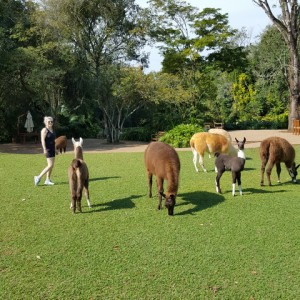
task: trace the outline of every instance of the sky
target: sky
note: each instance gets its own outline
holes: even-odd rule
[[[248,33],[250,33],[253,40],[266,28],[266,26],[271,24],[271,22],[265,13],[262,8],[258,7],[252,0],[186,0],[187,3],[195,7],[199,8],[200,11],[207,7],[220,8],[222,14],[228,13],[229,24],[232,28],[236,29],[240,29],[245,27]],[[161,63],[162,59],[157,49],[153,48],[146,48],[145,52],[150,52],[150,61],[149,68],[145,71],[159,71],[161,68]],[[143,7],[147,7],[147,0],[136,0],[136,3]],[[278,3],[278,0],[269,0],[270,7],[274,4]]]

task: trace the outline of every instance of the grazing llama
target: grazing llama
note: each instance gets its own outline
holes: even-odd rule
[[[59,151],[62,155],[62,152],[66,153],[67,143],[67,137],[65,136],[59,136],[59,137],[55,139],[55,148],[57,153],[59,153]]]
[[[209,154],[213,154],[217,152],[220,153],[224,153],[228,154],[232,152],[231,149],[234,149],[234,154],[236,157],[236,151],[230,142],[229,142],[227,138],[222,135],[214,133],[201,132],[194,134],[190,140],[190,144],[193,154],[193,161],[196,172],[200,172],[197,167],[198,156],[199,154],[199,163],[205,173],[206,171],[203,160],[205,152],[208,152]]]
[[[149,197],[152,198],[152,176],[155,175],[156,177],[157,188],[159,196],[159,200],[158,209],[161,210],[162,197],[166,198],[165,199],[165,206],[168,210],[168,215],[174,215],[174,207],[176,202],[176,198],[178,190],[179,180],[180,167],[180,163],[178,155],[174,148],[169,145],[162,142],[151,142],[146,149],[144,154],[144,158],[145,166],[147,171],[148,179]],[[166,195],[164,193],[163,184],[166,179],[168,183]]]
[[[238,146],[238,157],[233,157],[225,154],[221,154],[217,153],[214,155],[216,156],[215,165],[217,173],[216,180],[216,189],[217,193],[221,193],[220,184],[220,179],[223,174],[226,170],[230,170],[232,174],[232,195],[235,196],[235,193],[236,181],[238,182],[238,186],[240,194],[241,196],[242,194],[241,179],[241,173],[244,169],[244,167],[246,159],[244,151],[244,145],[246,141],[246,137],[241,141],[240,141],[235,138],[236,141]]]
[[[261,186],[265,185],[264,184],[264,173],[266,168],[266,173],[268,181],[269,186],[271,186],[271,182],[270,177],[273,166],[276,165],[277,176],[278,178],[278,182],[280,182],[281,165],[280,164],[281,162],[285,163],[287,169],[291,177],[293,182],[297,182],[296,178],[297,176],[297,170],[300,165],[296,166],[295,161],[295,151],[292,145],[286,140],[282,138],[278,137],[271,137],[262,141],[260,145],[261,172]],[[268,165],[267,170],[266,167],[267,163]]]
[[[72,160],[71,164],[68,169],[68,173],[69,183],[71,194],[71,203],[70,207],[75,214],[76,208],[81,212],[82,212],[81,206],[82,192],[84,188],[87,203],[89,208],[92,207],[90,202],[89,195],[89,173],[88,168],[86,164],[83,159],[83,154],[82,147],[83,141],[81,137],[77,143],[72,137],[72,141],[74,146],[75,159]]]

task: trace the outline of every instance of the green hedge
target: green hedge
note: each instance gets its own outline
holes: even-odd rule
[[[173,146],[174,147],[178,148],[182,148],[189,147],[189,142],[193,134],[197,132],[203,132],[204,130],[202,126],[190,124],[182,124],[175,127],[169,131],[164,134],[160,139],[160,141],[164,142]]]

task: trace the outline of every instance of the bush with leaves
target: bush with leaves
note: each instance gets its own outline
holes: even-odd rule
[[[137,141],[142,141],[147,142],[150,140],[151,136],[151,132],[149,128],[145,127],[130,127],[126,128],[123,128],[122,135],[121,133],[121,138],[122,140]]]
[[[160,139],[160,141],[164,142],[173,146],[173,147],[180,148],[189,147],[189,142],[194,133],[198,132],[202,132],[204,131],[202,126],[200,126],[192,124],[180,124],[164,134]]]

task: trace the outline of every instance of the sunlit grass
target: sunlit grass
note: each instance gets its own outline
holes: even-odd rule
[[[182,167],[179,193],[173,217],[168,216],[166,209],[157,212],[157,197],[148,200],[146,179],[142,153],[93,154],[85,153],[85,159],[89,167],[91,177],[90,191],[93,208],[89,210],[83,197],[83,213],[73,215],[69,208],[70,197],[67,176],[67,170],[72,158],[71,154],[58,155],[53,175],[54,186],[33,186],[33,177],[46,165],[43,155],[31,155],[1,154],[0,177],[1,182],[0,239],[1,260],[0,265],[0,299],[244,299],[297,299],[300,292],[299,283],[300,255],[300,207],[299,184],[292,184],[286,170],[282,168],[282,184],[276,184],[275,168],[272,174],[273,187],[260,187],[260,165],[257,149],[247,149],[246,169],[242,174],[243,196],[231,197],[231,175],[228,171],[221,178],[222,196],[215,193],[213,159],[205,158],[208,173],[196,173],[193,166],[191,152],[179,152]],[[300,148],[295,147],[298,155]]]

